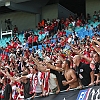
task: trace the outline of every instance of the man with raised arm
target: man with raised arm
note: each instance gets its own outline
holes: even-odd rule
[[[78,76],[81,81],[81,84],[84,86],[89,86],[87,85],[91,86],[89,85],[94,85],[94,73],[90,67],[90,66],[81,62],[81,57],[79,55],[75,55],[73,59],[73,62],[76,66],[76,72]]]

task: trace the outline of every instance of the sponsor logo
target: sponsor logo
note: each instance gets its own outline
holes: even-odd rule
[[[76,100],[85,100],[86,97],[88,92],[88,89],[84,90],[82,90],[80,91]]]

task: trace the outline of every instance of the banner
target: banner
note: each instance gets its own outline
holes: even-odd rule
[[[77,89],[66,92],[61,92],[58,94],[52,94],[47,97],[37,97],[33,99],[36,100],[100,100],[100,86],[95,86],[87,88],[80,90],[75,90]]]
[[[84,90],[80,90],[78,95],[77,99],[74,100],[100,100],[100,86],[95,86]],[[69,100],[70,100],[70,99],[69,98]]]

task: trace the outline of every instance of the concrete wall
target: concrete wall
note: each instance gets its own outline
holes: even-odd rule
[[[53,5],[48,5],[43,7],[42,10],[42,19],[48,19],[46,18],[53,19],[54,19],[58,17],[58,9],[57,4],[51,4]]]
[[[100,0],[86,0],[86,14],[89,13],[92,17],[94,13],[94,11],[99,11],[100,9]]]
[[[28,28],[32,29],[35,28],[36,24],[35,19],[35,14],[28,13],[24,12],[15,12],[11,13],[8,13],[0,15],[0,22],[3,22],[2,23],[3,31],[5,28],[5,19],[10,19],[12,21],[12,25],[17,25],[19,30],[22,31],[20,30],[30,29]],[[0,29],[1,27],[1,23],[0,24]]]
[[[58,5],[58,18],[62,18],[67,19],[65,18],[69,17],[70,14],[74,16],[74,13],[64,7],[59,4]]]

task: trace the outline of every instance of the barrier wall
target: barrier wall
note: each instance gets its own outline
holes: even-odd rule
[[[93,87],[88,87],[84,89],[78,90],[80,89],[73,89],[67,92],[65,91],[63,91],[58,94],[53,94],[47,97],[37,97],[32,100],[100,100],[100,86],[91,86]]]

